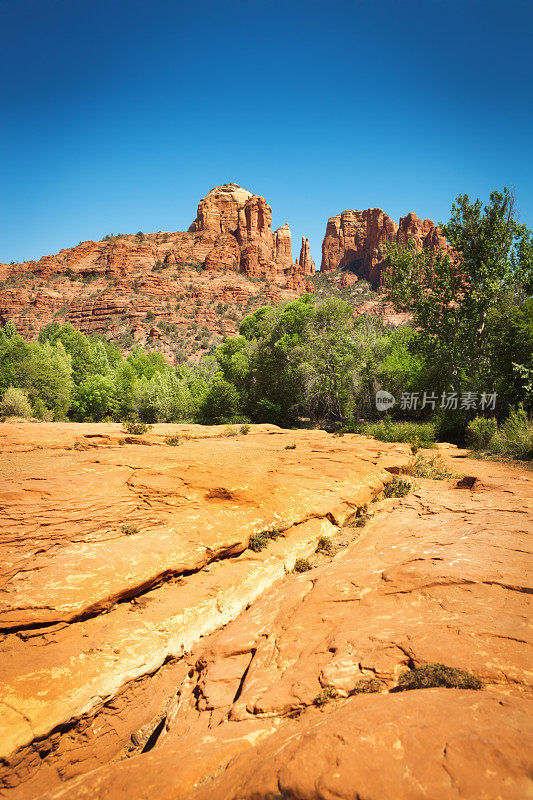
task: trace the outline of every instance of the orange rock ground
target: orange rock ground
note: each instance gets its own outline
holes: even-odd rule
[[[471,488],[457,488],[457,478],[441,481],[417,480],[415,490],[404,499],[379,500],[382,485],[409,459],[407,448],[351,435],[336,438],[320,431],[284,431],[273,426],[254,426],[248,435],[227,436],[224,427],[159,425],[143,437],[127,437],[117,425],[6,424],[0,427],[4,474],[1,484],[0,703],[0,795],[17,800],[64,798],[236,799],[279,798],[523,798],[530,792],[527,741],[531,741],[531,637],[528,631],[532,473],[524,467],[466,459],[460,450],[442,447],[452,471],[477,477]],[[399,674],[408,667],[434,661],[474,672],[485,684],[480,691],[438,688],[395,693]],[[246,548],[250,535],[268,530],[282,533],[258,554]],[[379,694],[357,694],[358,682],[371,676],[380,682]],[[371,518],[365,527],[353,527],[354,513],[368,503]],[[297,557],[311,560],[312,569],[300,575],[291,572]],[[320,536],[331,539],[333,552],[314,554]],[[314,702],[325,686],[336,696],[319,708]],[[165,435],[178,432],[184,441],[176,448],[164,443]],[[123,534],[122,523],[136,524],[139,533]]]

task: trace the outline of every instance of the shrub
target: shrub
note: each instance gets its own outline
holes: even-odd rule
[[[335,699],[338,697],[338,693],[334,686],[326,686],[315,698],[313,702],[315,705],[320,706],[324,705],[330,701]]]
[[[124,433],[125,432],[132,435],[142,435],[150,431],[152,427],[151,425],[147,424],[140,420],[132,419],[123,422]]]
[[[311,570],[312,566],[307,558],[300,558],[296,560],[294,566],[293,571],[297,573],[302,573]]]
[[[130,523],[124,523],[121,527],[121,532],[125,535],[129,536],[139,533],[139,529],[137,525]]]
[[[401,691],[425,688],[438,687],[468,689],[481,689],[483,685],[481,681],[468,671],[454,668],[438,663],[428,663],[418,667],[416,667],[405,672],[399,677],[397,691]]]
[[[323,553],[329,555],[333,553],[335,549],[330,537],[325,536],[321,536],[318,541],[316,552],[319,553]]]
[[[357,681],[352,691],[353,694],[360,693],[377,693],[380,691],[382,684],[378,679],[374,678],[363,678]]]
[[[349,425],[339,431],[344,432],[353,432],[372,437],[385,442],[416,443],[419,447],[434,448],[436,440],[436,428],[433,422],[393,422],[389,417],[381,421],[372,423],[369,422]]]
[[[180,437],[176,434],[172,435],[170,435],[166,437],[165,438],[165,444],[169,445],[170,446],[178,446],[180,443]]]
[[[443,442],[449,442],[461,446],[465,443],[467,427],[470,420],[468,411],[438,409],[433,416],[433,424],[435,425],[437,440]]]
[[[290,445],[286,445],[284,449],[288,450],[292,450],[296,449],[296,444],[292,444]]]
[[[7,417],[16,416],[14,417],[32,418],[32,408],[26,393],[21,389],[10,386],[5,391],[0,402],[0,415]]]
[[[489,418],[477,417],[468,423],[466,434],[466,439],[468,446],[475,450],[484,450],[488,448],[492,439],[497,432],[498,428],[497,422],[495,418]]]
[[[412,486],[411,482],[403,480],[395,476],[392,480],[385,485],[384,490],[384,498],[403,497],[410,493]]]
[[[281,532],[276,529],[269,531],[263,531],[251,535],[248,544],[248,548],[254,552],[259,552],[265,548],[266,548],[270,540],[275,540],[279,537]]]
[[[240,426],[240,433],[244,435],[247,435],[249,432],[251,428],[250,424],[246,423]]]
[[[403,467],[402,471],[406,474],[417,477],[434,479],[435,480],[441,480],[445,478],[457,477],[447,469],[440,455],[436,455],[428,458],[419,453],[410,459],[407,465]]]
[[[234,425],[227,425],[224,431],[224,436],[227,437],[232,437],[238,435],[239,431],[239,429]]]
[[[500,455],[507,456],[521,460],[529,460],[533,459],[533,424],[529,421],[528,416],[522,404],[515,408],[511,408],[508,419],[501,425],[493,437],[490,443],[490,450]]]

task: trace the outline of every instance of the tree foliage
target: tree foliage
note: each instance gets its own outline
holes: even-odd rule
[[[440,226],[451,247],[451,252],[416,249],[412,240],[405,246],[391,244],[388,249],[385,283],[385,296],[397,309],[411,313],[416,332],[412,348],[425,358],[441,389],[450,388],[460,391],[467,386],[488,391],[494,388],[497,382],[494,369],[498,347],[503,345],[501,326],[499,340],[495,341],[498,312],[511,293],[525,300],[532,284],[533,241],[531,232],[516,220],[513,194],[506,187],[503,192],[493,191],[486,206],[479,200],[471,202],[467,194],[458,197],[452,207],[450,222]]]

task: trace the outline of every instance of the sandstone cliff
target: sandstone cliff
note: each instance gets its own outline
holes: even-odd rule
[[[13,321],[23,336],[34,338],[42,327],[51,321],[70,322],[85,333],[103,333],[127,351],[135,342],[160,349],[171,362],[177,350],[183,356],[197,358],[222,337],[235,333],[241,318],[263,304],[289,300],[305,292],[315,267],[306,248],[305,263],[293,262],[289,224],[272,231],[272,211],[265,199],[233,183],[213,188],[199,203],[195,220],[186,232],[159,232],[148,234],[110,235],[99,241],[87,241],[36,261],[0,266],[0,319]]]
[[[447,249],[447,244],[438,227],[429,219],[421,220],[412,212],[401,218],[398,226],[385,212],[378,208],[361,211],[347,210],[329,219],[327,225],[322,247],[322,259],[321,270],[325,271],[346,268],[375,285],[379,284],[383,265],[384,245],[388,241],[404,244],[412,238],[416,247],[426,247],[433,250],[437,248]]]

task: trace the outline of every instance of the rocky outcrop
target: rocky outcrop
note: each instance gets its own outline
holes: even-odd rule
[[[274,260],[285,267],[289,267],[292,263],[291,231],[287,222],[274,232]]]
[[[196,218],[189,228],[189,232],[196,232],[210,230],[216,233],[228,233],[235,234],[239,226],[239,213],[253,196],[251,192],[232,182],[212,189],[199,203]]]
[[[8,459],[17,458],[17,471],[0,486],[4,514],[0,527],[2,586],[0,658],[0,791],[7,800],[128,800],[141,794],[153,800],[252,800],[256,798],[428,798],[517,800],[528,795],[530,766],[524,743],[532,734],[530,597],[533,479],[526,469],[508,464],[467,459],[466,452],[441,444],[441,453],[452,472],[465,471],[469,479],[417,480],[413,492],[401,499],[380,500],[380,489],[411,456],[409,448],[350,435],[335,438],[322,431],[284,431],[274,426],[253,426],[248,436],[227,437],[223,426],[156,425],[145,437],[124,437],[119,425],[31,424],[4,424],[0,441]],[[398,693],[402,672],[434,661],[469,672],[484,683],[482,689],[428,688]],[[251,534],[274,532],[260,553],[246,548]],[[163,444],[170,432],[182,438],[178,449]],[[126,520],[139,530],[129,537],[121,528]],[[297,558],[308,559],[301,573],[292,571]]]
[[[235,332],[242,317],[269,298],[271,302],[293,299],[306,290],[306,279],[310,274],[310,258],[307,250],[305,267],[292,260],[290,228],[287,223],[273,232],[271,208],[264,198],[233,183],[213,188],[198,204],[197,215],[188,231],[108,236],[100,241],[87,241],[36,261],[0,266],[0,319],[13,321],[21,334],[33,339],[42,327],[52,321],[69,321],[84,332],[104,333],[127,350],[134,341],[149,346],[153,343],[172,362],[177,350],[196,360],[220,337]],[[235,290],[228,309],[226,286],[232,282]],[[145,314],[155,315],[162,331],[144,319]],[[205,332],[199,343],[197,325]],[[161,286],[161,291],[153,292],[155,285]],[[267,286],[257,287],[259,279]]]
[[[405,244],[409,239],[413,239],[416,247],[426,247],[432,250],[438,248],[447,249],[446,241],[432,221],[428,219],[422,221],[413,212],[402,218],[398,226],[382,209],[376,208],[363,211],[347,210],[329,219],[327,225],[322,247],[322,260],[321,269],[325,271],[344,269],[351,271],[375,285],[379,285],[384,261],[385,245],[387,241]]]
[[[302,237],[302,243],[298,262],[305,276],[311,276],[316,272],[315,263],[311,258],[308,238]]]

